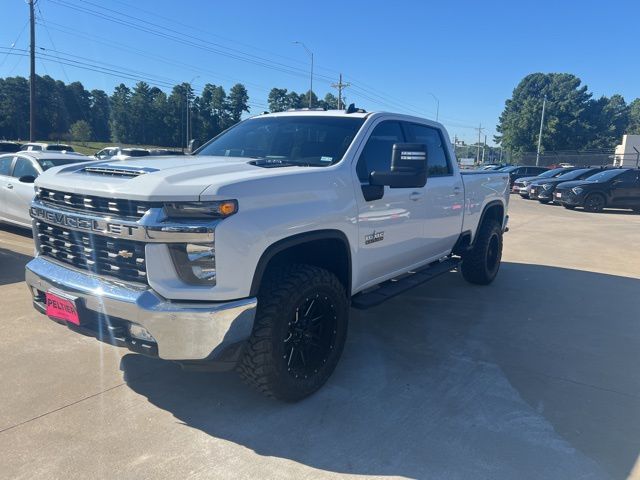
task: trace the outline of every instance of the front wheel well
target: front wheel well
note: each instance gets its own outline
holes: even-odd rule
[[[324,231],[298,235],[280,241],[269,247],[262,256],[255,271],[251,289],[251,296],[257,296],[265,277],[276,268],[291,264],[307,264],[322,268],[333,273],[339,280],[350,297],[351,285],[351,255],[347,238],[341,231]]]

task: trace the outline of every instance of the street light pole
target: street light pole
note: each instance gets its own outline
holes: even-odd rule
[[[540,125],[539,135],[537,149],[536,162],[536,166],[539,166],[540,153],[541,147],[541,140],[543,129],[544,120],[546,104],[546,98],[547,100],[546,94],[543,101],[543,102],[541,118]]]
[[[36,141],[36,92],[35,55],[35,23],[34,4],[34,0],[29,0],[30,18],[30,79],[29,83],[30,91],[30,130],[29,135],[31,143],[32,142]]]
[[[191,119],[190,108],[190,97],[189,99],[190,90],[192,90],[192,84],[196,79],[200,77],[200,75],[193,77],[189,83],[189,89],[186,93],[186,103],[187,107],[186,118],[187,122],[186,129],[186,146],[188,149],[192,133]]]
[[[436,121],[438,121],[439,117],[439,106],[440,102],[438,97],[436,97],[433,93],[429,92],[428,92],[434,99],[436,102],[436,109],[437,107],[436,114]]]
[[[293,43],[299,45],[301,45],[310,56],[311,61],[310,78],[310,82],[309,103],[309,107],[311,110],[312,106],[313,84],[313,78],[314,60],[314,56],[313,52],[309,49],[307,47],[303,42],[298,41],[294,41]]]

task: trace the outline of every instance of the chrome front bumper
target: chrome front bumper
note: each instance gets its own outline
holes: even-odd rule
[[[26,265],[26,281],[34,298],[34,307],[44,313],[44,294],[52,289],[77,298],[86,316],[94,316],[100,322],[119,325],[126,346],[147,346],[161,358],[169,360],[214,360],[228,347],[246,340],[252,333],[257,301],[254,297],[235,301],[208,303],[201,302],[169,301],[161,297],[148,287],[114,282],[52,262],[42,257],[36,257]],[[132,323],[142,326],[153,336],[156,342],[141,342],[128,336],[127,326]]]

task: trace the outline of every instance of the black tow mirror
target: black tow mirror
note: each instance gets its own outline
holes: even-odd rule
[[[393,144],[391,164],[391,171],[387,172],[381,172],[375,171],[370,173],[370,184],[376,186],[388,186],[392,188],[419,188],[425,186],[427,179],[427,168],[428,162],[426,144],[408,143]]]
[[[35,182],[35,176],[30,175],[27,175],[19,177],[18,181],[22,183],[26,183],[31,184]]]

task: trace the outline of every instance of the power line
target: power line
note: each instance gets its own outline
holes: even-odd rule
[[[11,45],[10,50],[12,50],[16,45],[20,39],[20,38],[26,27],[29,23],[29,20],[26,20],[23,26],[20,30],[16,39]],[[8,54],[4,56],[4,57],[0,63],[0,67],[3,65],[9,56]]]
[[[176,31],[164,26],[159,26],[163,30],[158,30],[144,25],[156,25],[156,24],[128,15],[117,12],[122,16],[135,19],[137,21],[132,21],[114,17],[96,10],[71,4],[64,0],[50,0],[51,2],[70,9],[84,13],[124,26],[148,33],[159,37],[226,57],[260,66],[292,75],[307,78],[307,73],[299,68],[293,67],[249,54],[239,54],[219,49],[222,48],[228,49],[228,47],[222,47],[217,44],[210,42]],[[328,83],[330,80],[328,77],[318,76]],[[173,35],[166,32],[174,32],[178,35]],[[103,9],[112,10],[105,7],[99,7]]]
[[[91,8],[73,3],[68,0],[49,0],[53,3],[98,18],[162,38],[206,51],[212,53],[300,77],[306,77],[306,72],[302,68],[249,53],[237,48],[230,47],[187,34],[163,25],[120,12],[116,10],[85,0],[79,0],[84,4],[95,8]],[[422,109],[405,101],[392,97],[387,94],[376,93],[376,90],[360,82],[356,83],[352,82],[352,95],[367,100],[374,104],[411,112],[425,117]],[[476,128],[469,125],[457,123],[453,121],[448,121],[444,124],[460,128]],[[331,85],[332,79],[325,75],[317,74],[316,78]],[[153,15],[159,18],[170,20],[165,17],[155,14]],[[444,116],[443,119],[454,120]],[[137,11],[145,11],[138,8]],[[178,23],[171,19],[172,23]],[[295,59],[295,63],[301,63]],[[150,56],[145,52],[145,56]]]
[[[83,32],[74,31],[66,29],[61,25],[54,22],[48,21],[49,28],[51,29],[73,37],[80,38],[115,49],[120,51],[132,53],[141,56],[154,59],[165,66],[171,65],[188,69],[193,72],[214,77],[218,77],[232,81],[243,83],[257,89],[265,92],[269,92],[268,88],[262,85],[252,82],[247,82],[237,78],[222,74],[218,72],[176,60],[154,54],[147,51],[139,50],[117,42],[109,42],[102,39],[98,39]],[[53,28],[51,25],[57,25]]]

